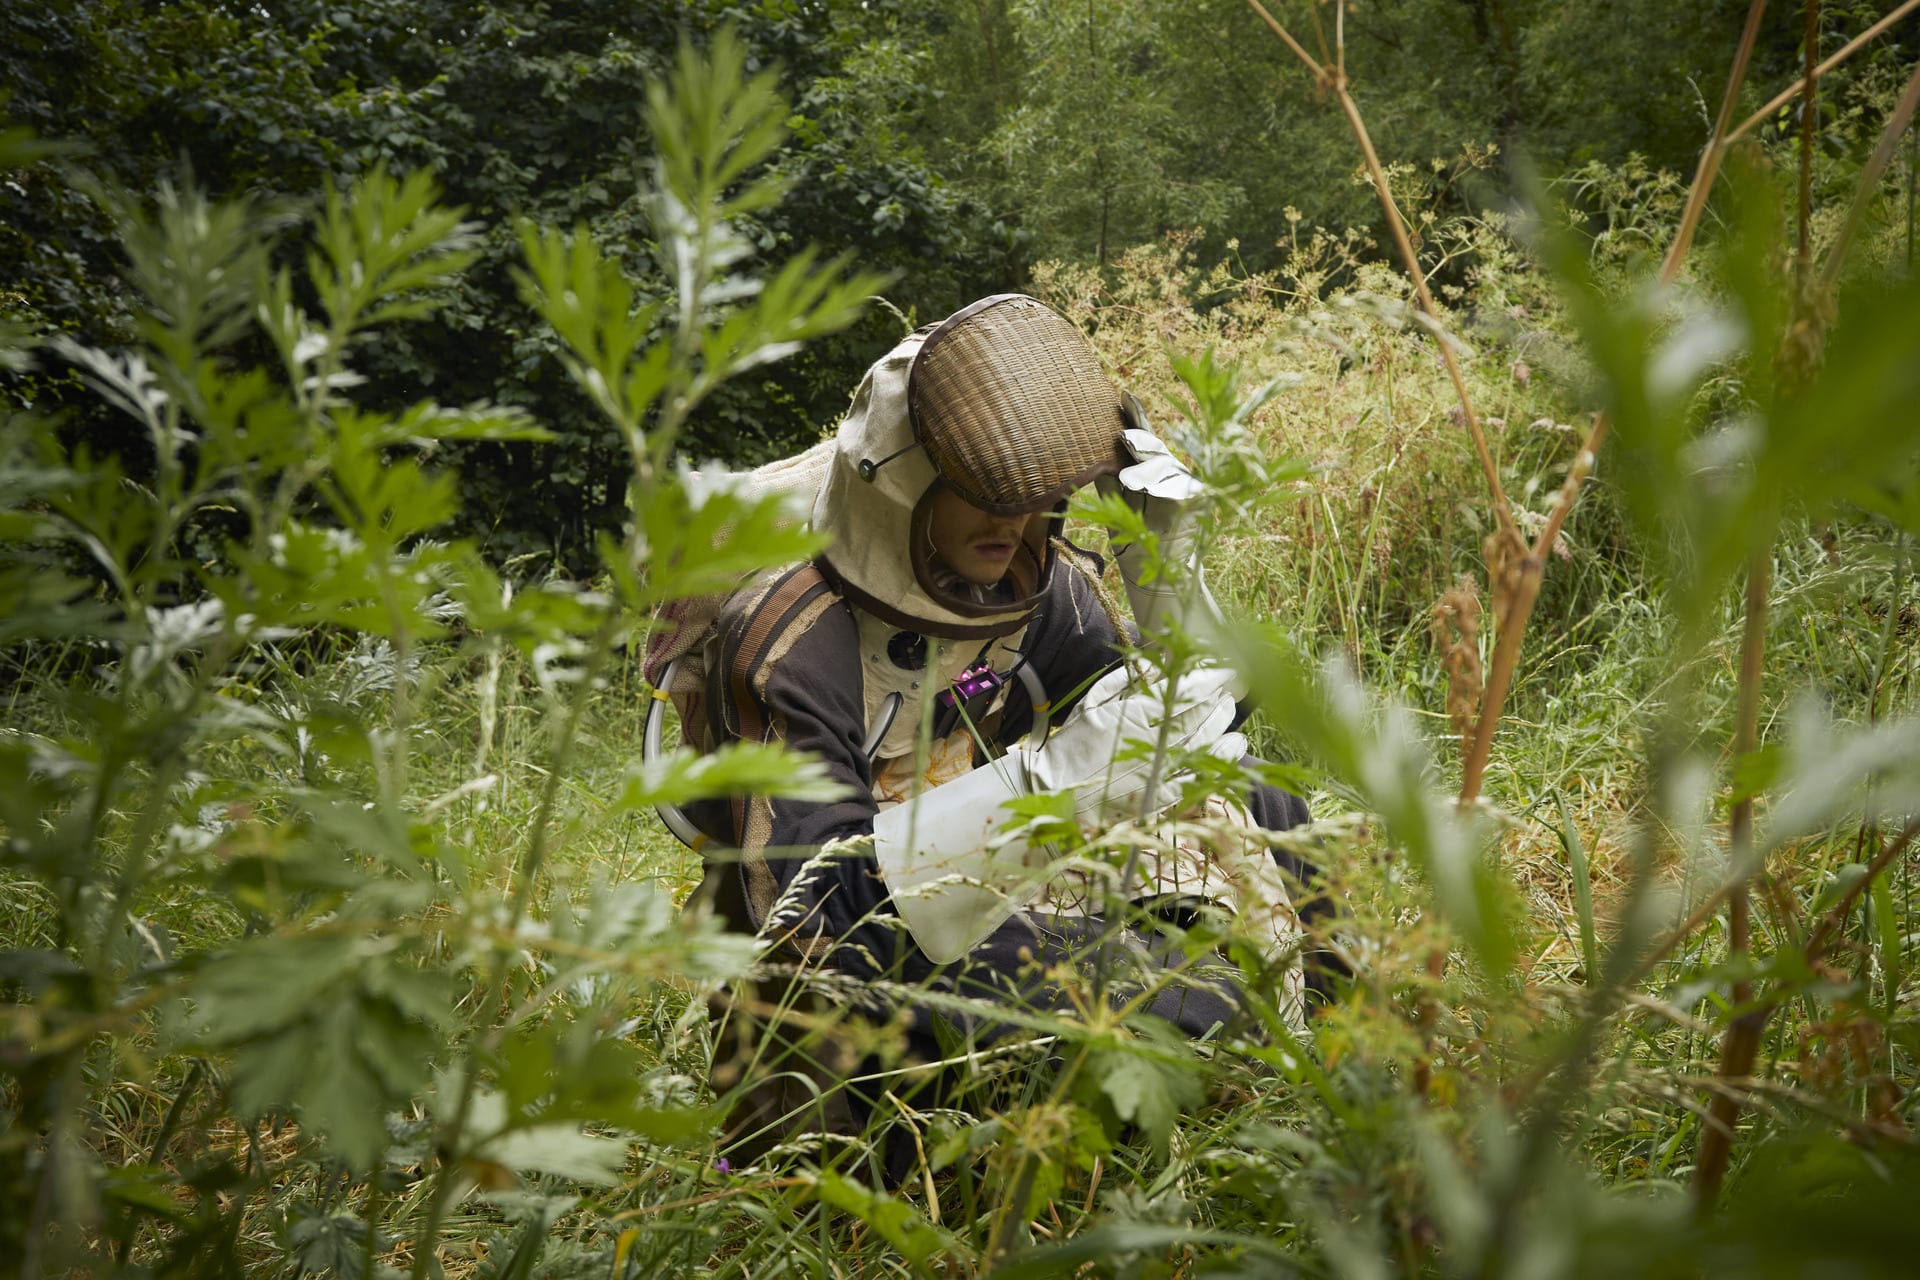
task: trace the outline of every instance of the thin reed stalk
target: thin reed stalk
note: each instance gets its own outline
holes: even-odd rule
[[[1818,78],[1815,67],[1819,44],[1819,0],[1805,0],[1805,25],[1803,39],[1803,59],[1807,69],[1803,77],[1803,92],[1801,100],[1800,159],[1797,210],[1796,283],[1798,290],[1804,294],[1811,268],[1812,162]]]
[[[1771,579],[1770,551],[1755,554],[1748,568],[1733,752],[1736,760],[1749,755],[1757,746],[1765,638]],[[1714,1205],[1728,1162],[1740,1107],[1732,1090],[1719,1090],[1712,1097],[1696,1160],[1694,1190],[1697,1208],[1704,1212]],[[1751,907],[1747,884],[1755,860],[1752,853],[1753,796],[1744,794],[1734,802],[1729,818],[1730,861],[1735,868],[1747,868],[1749,875],[1737,875],[1729,896],[1730,956],[1736,963],[1750,952]],[[1723,1082],[1750,1077],[1766,1016],[1764,1011],[1749,1007],[1753,999],[1752,983],[1743,979],[1732,984],[1733,1005],[1742,1011],[1725,1030],[1719,1076]]]

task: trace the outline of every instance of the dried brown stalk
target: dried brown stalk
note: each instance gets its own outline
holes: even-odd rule
[[[1547,520],[1530,550],[1517,562],[1518,578],[1507,586],[1505,608],[1496,607],[1497,639],[1472,743],[1466,753],[1459,802],[1464,809],[1478,799],[1493,740],[1518,661],[1522,640],[1537,598],[1545,560],[1594,465],[1609,427],[1607,417],[1598,415],[1571,466]],[[1663,283],[1671,281],[1677,273],[1704,207],[1724,149],[1723,138],[1751,56],[1766,0],[1753,0],[1716,124],[1715,135],[1703,152],[1676,237],[1659,274]],[[1429,973],[1437,974],[1444,960],[1429,965]],[[1489,556],[1490,570],[1496,560]]]
[[[1465,756],[1459,802],[1463,808],[1478,800],[1494,737],[1517,664],[1524,634],[1537,598],[1547,552],[1552,548],[1595,461],[1609,425],[1604,415],[1597,417],[1567,475],[1545,526],[1518,565],[1518,579],[1509,587],[1507,607],[1495,609],[1497,639],[1473,741]],[[1724,136],[1751,58],[1766,0],[1752,0],[1713,136],[1702,155],[1676,237],[1661,268],[1661,281],[1672,281],[1690,245],[1724,152]]]
[[[1888,120],[1881,137],[1866,166],[1862,171],[1846,218],[1823,264],[1820,286],[1822,294],[1830,294],[1837,283],[1846,253],[1880,181],[1892,159],[1901,138],[1910,125],[1920,102],[1920,64],[1916,64],[1914,72]]]
[[[1717,117],[1713,134],[1701,155],[1680,223],[1662,266],[1660,277],[1663,283],[1673,280],[1687,254],[1723,157],[1732,137],[1729,133],[1729,124],[1748,66],[1767,0],[1752,0],[1726,91]]]
[[[1477,584],[1471,576],[1462,574],[1456,588],[1442,595],[1430,612],[1430,632],[1442,655],[1441,665],[1448,678],[1447,713],[1453,729],[1462,738],[1463,748],[1474,732],[1474,715],[1485,683],[1478,638],[1482,609]]]
[[[1537,595],[1546,552],[1552,548],[1605,439],[1609,424],[1604,415],[1597,418],[1568,472],[1546,524],[1520,564],[1522,576],[1510,586],[1507,609],[1495,608],[1497,639],[1476,722],[1476,733],[1464,760],[1460,802],[1464,808],[1477,800],[1524,636]],[[1674,279],[1687,253],[1727,146],[1806,87],[1805,81],[1827,74],[1864,45],[1920,5],[1920,0],[1909,0],[1823,61],[1806,77],[1738,126],[1728,127],[1756,42],[1765,0],[1752,0],[1713,135],[1701,156],[1680,223],[1659,274],[1663,283]],[[1314,76],[1318,89],[1337,94],[1367,158],[1389,222],[1423,304],[1432,315],[1432,305],[1399,214],[1379,173],[1377,157],[1346,87],[1343,48],[1339,65],[1331,69],[1317,60],[1256,0],[1247,0],[1250,7]],[[1441,346],[1495,498],[1502,527],[1511,527],[1510,513],[1450,351]],[[1829,271],[1837,271],[1838,255],[1829,259]]]
[[[1495,503],[1498,526],[1485,545],[1498,637],[1464,762],[1459,804],[1464,808],[1476,802],[1527,625],[1538,596],[1546,553],[1553,547],[1609,428],[1604,414],[1597,417],[1565,479],[1549,517],[1531,548],[1520,536],[1453,353],[1443,337],[1439,345]],[[1680,222],[1658,277],[1671,283],[1689,251],[1724,154],[1732,142],[1798,92],[1811,96],[1818,78],[1920,3],[1910,0],[1808,73],[1786,93],[1737,127],[1729,126],[1757,39],[1767,0],[1752,0],[1712,137],[1702,153]],[[1314,76],[1317,89],[1337,98],[1365,158],[1390,230],[1424,310],[1437,321],[1438,315],[1364,122],[1347,89],[1343,34],[1337,36],[1338,60],[1332,68],[1313,58],[1257,0],[1247,3]],[[1769,580],[1769,562],[1757,556],[1748,580],[1747,636],[1743,644],[1740,723],[1736,731],[1736,753],[1750,752],[1757,733],[1758,698]],[[1729,1153],[1737,1104],[1725,1090],[1716,1093],[1697,1171],[1696,1190],[1702,1204],[1711,1204]],[[1863,179],[1850,219],[1827,263],[1829,280],[1836,274],[1853,224],[1920,100],[1918,68]],[[1657,957],[1677,945],[1724,900],[1729,901],[1734,952],[1746,951],[1750,921],[1745,884],[1750,872],[1739,875],[1655,950]],[[1766,1018],[1766,1006],[1743,1013],[1729,1029],[1720,1074],[1722,1081],[1749,1076]],[[1730,824],[1735,865],[1750,863],[1751,800],[1737,804]],[[1436,979],[1444,973],[1445,952],[1435,951],[1427,970]],[[1415,1068],[1415,1089],[1424,1094],[1429,1076],[1424,1062]],[[1737,1005],[1751,1002],[1751,986],[1739,982],[1733,991]],[[1420,1026],[1430,1035],[1435,1012],[1429,1003],[1421,1009]],[[1449,716],[1466,739],[1464,717],[1454,715],[1451,666]],[[1648,960],[1638,969],[1637,982],[1658,960]],[[1436,607],[1436,635],[1445,602]],[[1809,14],[1809,29],[1817,31],[1817,15]],[[1895,845],[1905,846],[1911,827]]]
[[[1336,65],[1330,67],[1312,57],[1257,0],[1247,0],[1250,6],[1314,75],[1317,88],[1335,95],[1361,150],[1391,234],[1423,311],[1438,325],[1440,317],[1406,228],[1406,221],[1394,202],[1386,176],[1358,108],[1350,95],[1344,67],[1344,2],[1339,7]],[[1503,529],[1514,530],[1512,512],[1450,340],[1442,333],[1437,334],[1439,352],[1462,407],[1464,419],[1495,505],[1496,519]]]
[[[1919,7],[1920,0],[1906,1],[1815,67],[1811,74],[1815,78],[1827,75],[1859,49]],[[1805,83],[1804,79],[1793,84],[1724,135],[1726,145],[1738,140],[1801,92]]]
[[[1512,576],[1489,568],[1501,635],[1496,653],[1508,651],[1506,679],[1502,679],[1497,657],[1495,679],[1483,688],[1473,741],[1477,753],[1499,718],[1519,636],[1537,591],[1542,560],[1529,552],[1517,527],[1452,345],[1439,326],[1440,316],[1363,119],[1349,92],[1344,59],[1344,0],[1337,6],[1336,57],[1331,68],[1311,56],[1257,0],[1247,2],[1312,74],[1320,93],[1333,92],[1360,147],[1389,228],[1420,305],[1436,326],[1437,345],[1457,397],[1494,505],[1497,524],[1488,546],[1498,549],[1498,560],[1519,565]],[[1460,803],[1469,806],[1477,796],[1479,776],[1486,762],[1483,753],[1476,768],[1471,754]],[[1419,1018],[1423,1038],[1430,1044],[1436,1011],[1430,1001],[1422,1001]],[[1437,947],[1429,959],[1428,974],[1437,980],[1445,973],[1445,947]],[[1412,1084],[1417,1095],[1426,1094],[1430,1075],[1424,1059],[1415,1068]],[[1509,637],[1510,619],[1519,619]],[[1549,538],[1540,549],[1554,545]],[[1570,503],[1574,488],[1565,493]]]
[[[1493,734],[1501,715],[1527,621],[1537,595],[1546,552],[1551,549],[1591,466],[1606,425],[1598,421],[1576,458],[1541,538],[1529,549],[1517,526],[1453,349],[1443,335],[1438,344],[1494,504],[1497,528],[1490,542],[1489,569],[1497,636],[1492,673],[1483,686],[1471,744],[1462,739],[1467,752],[1459,803],[1465,808],[1477,800]],[[1343,38],[1337,36],[1338,62],[1331,68],[1315,58],[1256,0],[1247,0],[1251,8],[1311,73],[1321,93],[1334,93],[1362,152],[1389,228],[1422,309],[1438,323],[1438,312],[1362,116],[1347,89]]]
[[[1723,103],[1712,140],[1702,155],[1678,231],[1662,267],[1661,280],[1672,281],[1690,246],[1722,157],[1732,144],[1799,94],[1807,103],[1803,112],[1802,241],[1806,240],[1804,225],[1808,217],[1807,135],[1812,125],[1811,99],[1818,81],[1875,38],[1920,6],[1920,0],[1908,0],[1821,62],[1811,65],[1801,78],[1739,124],[1729,127],[1728,123],[1764,0],[1755,0],[1750,10],[1735,74]],[[1829,293],[1854,226],[1852,216],[1828,262],[1824,288]],[[1886,156],[1876,149],[1875,183],[1891,156],[1891,143],[1906,126],[1898,107],[1893,118],[1901,122],[1882,137]],[[1808,29],[1817,33],[1817,11],[1809,4]],[[1858,211],[1872,183],[1861,186],[1853,207]],[[1910,119],[1913,110],[1908,106],[1904,115]]]

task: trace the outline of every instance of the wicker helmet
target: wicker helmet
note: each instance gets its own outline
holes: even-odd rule
[[[1121,393],[1103,371],[1090,343],[1070,321],[1038,300],[1018,293],[987,297],[950,316],[927,336],[913,362],[907,391],[913,434],[946,484],[977,507],[1003,515],[1018,515],[1050,508],[1099,476],[1116,472],[1122,463],[1115,447],[1124,424]]]
[[[850,604],[904,629],[949,640],[1005,637],[1023,628],[1050,589],[1056,557],[1051,539],[1072,490],[1120,467],[1121,395],[1101,371],[1089,344],[1065,318],[1028,296],[989,297],[909,336],[869,369],[836,433],[831,462],[814,504],[812,524],[834,538],[818,562]],[[1051,513],[1025,522],[1025,536],[1001,583],[990,589],[961,581],[939,562],[931,531],[932,508],[946,491],[1002,516]]]

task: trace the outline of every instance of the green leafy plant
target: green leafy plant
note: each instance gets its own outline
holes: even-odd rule
[[[639,993],[738,974],[754,948],[675,912],[665,890],[639,882],[556,899],[546,872],[581,723],[606,693],[609,659],[661,600],[720,587],[810,548],[768,505],[691,491],[667,464],[690,411],[727,380],[846,324],[880,281],[802,255],[764,281],[749,270],[736,219],[781,197],[763,166],[781,139],[784,112],[767,73],[747,77],[739,42],[723,34],[705,58],[688,49],[648,104],[660,152],[651,199],[670,297],[643,306],[589,238],[528,231],[528,296],[567,341],[590,330],[598,346],[574,347],[574,373],[601,396],[629,448],[634,519],[628,538],[605,544],[611,593],[551,583],[513,589],[465,543],[434,538],[457,508],[457,480],[433,461],[450,441],[538,441],[546,433],[517,409],[420,404],[395,412],[356,401],[358,359],[395,327],[428,314],[473,259],[474,230],[421,173],[399,180],[377,167],[348,189],[329,189],[301,267],[276,266],[284,216],[169,189],[151,210],[107,192],[137,286],[137,347],[116,353],[57,338],[50,350],[144,431],[146,482],[19,412],[5,423],[6,637],[23,667],[86,655],[71,684],[37,681],[0,745],[9,892],[36,903],[38,940],[7,951],[5,1239],[27,1274],[134,1261],[178,1275],[243,1267],[256,1228],[282,1218],[296,1267],[366,1275],[397,1243],[419,1275],[434,1274],[447,1212],[476,1188],[504,1196],[539,1175],[619,1186],[635,1139],[672,1144],[700,1135],[704,1112],[670,1086],[664,1064],[603,1031]],[[503,781],[486,717],[477,749],[446,759],[432,701],[454,663],[529,682],[543,782],[522,802],[517,833],[475,821]],[[755,748],[628,774],[612,813],[744,787],[810,794],[821,784],[802,766]],[[143,1159],[102,1161],[102,1094],[127,1072],[165,1086],[176,1065],[167,1119]],[[329,693],[304,671],[350,654],[353,686]],[[239,340],[259,332],[279,367],[248,366]],[[183,910],[205,922],[193,937],[159,924]],[[222,1124],[246,1135],[238,1153],[208,1139]]]

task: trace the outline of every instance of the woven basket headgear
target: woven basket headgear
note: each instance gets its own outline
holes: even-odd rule
[[[1089,342],[1069,320],[1034,298],[1010,293],[986,298],[947,318],[926,339],[913,364],[909,382],[909,409],[915,436],[945,480],[976,506],[1003,514],[1019,514],[1048,508],[1099,476],[1119,470],[1116,442],[1124,425],[1120,392],[1104,373]]]

